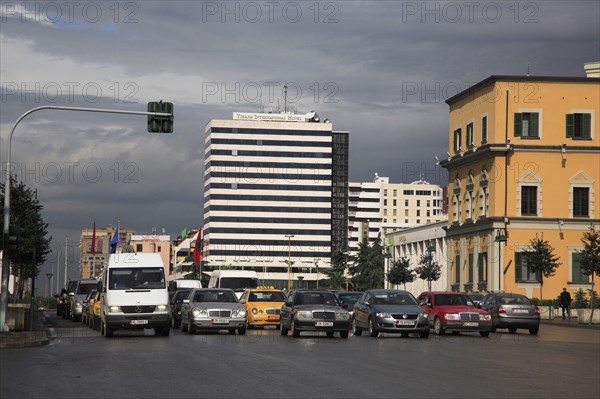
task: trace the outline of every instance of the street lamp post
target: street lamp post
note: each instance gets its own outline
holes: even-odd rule
[[[52,286],[51,281],[53,274],[54,273],[46,273],[46,277],[48,278],[48,285],[47,296],[51,296],[51,288]]]
[[[506,235],[501,232],[503,231],[499,229],[496,235],[495,240],[498,244],[498,291],[501,291],[501,279],[502,271],[501,252],[501,243],[507,241]]]
[[[319,264],[320,259],[316,259],[315,261],[316,273],[316,287],[318,290],[319,286],[319,267],[318,262]]]
[[[294,235],[290,234],[284,236],[288,238],[288,287],[288,293],[291,289],[291,264],[292,266],[291,257],[291,238],[295,237]]]
[[[384,287],[385,289],[389,289],[389,283],[388,276],[390,268],[389,262],[392,257],[392,254],[388,252],[387,248],[386,248],[384,256],[384,261],[385,265],[384,270]]]
[[[427,247],[428,259],[428,268],[429,272],[428,277],[428,290],[431,291],[431,283],[432,285],[431,276],[431,272],[433,260],[433,254],[436,250],[434,245],[429,244]]]

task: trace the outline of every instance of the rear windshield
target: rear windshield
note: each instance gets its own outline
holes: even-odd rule
[[[108,284],[111,289],[123,290],[136,289],[163,289],[166,287],[164,273],[164,268],[160,267],[150,267],[146,268],[113,268],[109,270]]]
[[[337,296],[341,304],[353,305],[354,304],[359,300],[362,295],[363,294],[357,293],[348,294],[344,293],[338,293]]]
[[[521,296],[498,296],[499,299],[501,304],[508,304],[527,305],[531,305],[531,303],[527,297]]]

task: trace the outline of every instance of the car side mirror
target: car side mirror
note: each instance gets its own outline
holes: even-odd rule
[[[427,303],[425,302],[421,302],[420,301],[419,306],[427,306]]]
[[[242,304],[245,304],[246,302],[246,300],[244,299],[240,299],[240,301],[238,301]]]
[[[366,306],[370,306],[371,305],[369,301],[365,301],[364,303]]]
[[[188,299],[183,299],[182,303],[183,302],[185,304],[189,304],[190,302],[190,300]]]

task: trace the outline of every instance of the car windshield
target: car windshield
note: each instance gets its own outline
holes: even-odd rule
[[[279,291],[254,291],[250,293],[248,301],[251,302],[285,302],[286,299],[284,294]]]
[[[222,277],[220,280],[220,288],[228,288],[232,289],[236,291],[242,291],[248,288],[256,288],[258,285],[258,281],[256,278],[246,277]]]
[[[166,286],[163,267],[150,267],[148,268],[111,268],[109,274],[109,282],[108,282],[110,289],[124,290],[135,289],[164,289]]]
[[[318,292],[302,292],[297,294],[295,304],[298,305],[317,305],[340,306],[334,294],[329,292],[320,293]]]
[[[531,303],[527,297],[521,296],[508,295],[506,296],[498,296],[500,303],[503,304],[527,305],[531,305]]]
[[[77,295],[87,295],[97,288],[97,283],[92,283],[94,284],[81,284],[78,286],[78,290]]]
[[[337,296],[339,301],[342,305],[347,304],[347,305],[351,305],[355,304],[362,295],[361,293],[338,293]]]
[[[193,302],[217,302],[234,303],[238,302],[237,298],[233,292],[229,291],[211,290],[213,291],[200,291],[195,293],[193,298]]]
[[[405,293],[401,293],[392,292],[388,293],[375,293],[374,298],[373,304],[378,305],[417,305],[416,301],[412,295]]]
[[[435,295],[435,306],[473,306],[473,302],[472,302],[471,298],[466,295],[456,294],[442,294],[438,295]]]
[[[172,301],[176,303],[180,303],[189,296],[191,289],[187,290],[180,290],[176,291],[173,297]]]

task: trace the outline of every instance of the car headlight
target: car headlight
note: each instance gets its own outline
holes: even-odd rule
[[[335,316],[336,320],[349,320],[349,313],[347,312],[340,311],[336,311]]]
[[[232,316],[235,317],[245,317],[246,315],[246,311],[243,309],[239,309],[237,310],[233,310],[232,312]]]
[[[252,314],[256,315],[257,313],[258,315],[258,310],[257,308],[253,308],[252,310]]]
[[[307,320],[312,319],[312,312],[310,311],[298,311],[297,314],[297,318],[299,319],[303,319]]]
[[[388,313],[382,312],[377,312],[376,315],[377,317],[384,318],[389,318],[393,317]]]
[[[118,306],[110,306],[108,309],[109,313],[116,313],[121,312],[121,308]]]
[[[207,311],[203,309],[198,308],[194,308],[192,311],[193,316],[194,318],[205,317],[207,316]]]
[[[428,318],[428,314],[424,312],[422,313],[421,314],[420,312],[419,317],[425,318]]]
[[[167,310],[167,305],[157,305],[156,310],[156,311],[163,312]]]
[[[459,315],[457,314],[446,314],[445,316],[446,320],[459,320]]]
[[[487,314],[481,314],[480,316],[480,320],[485,321],[491,321],[491,315]]]

